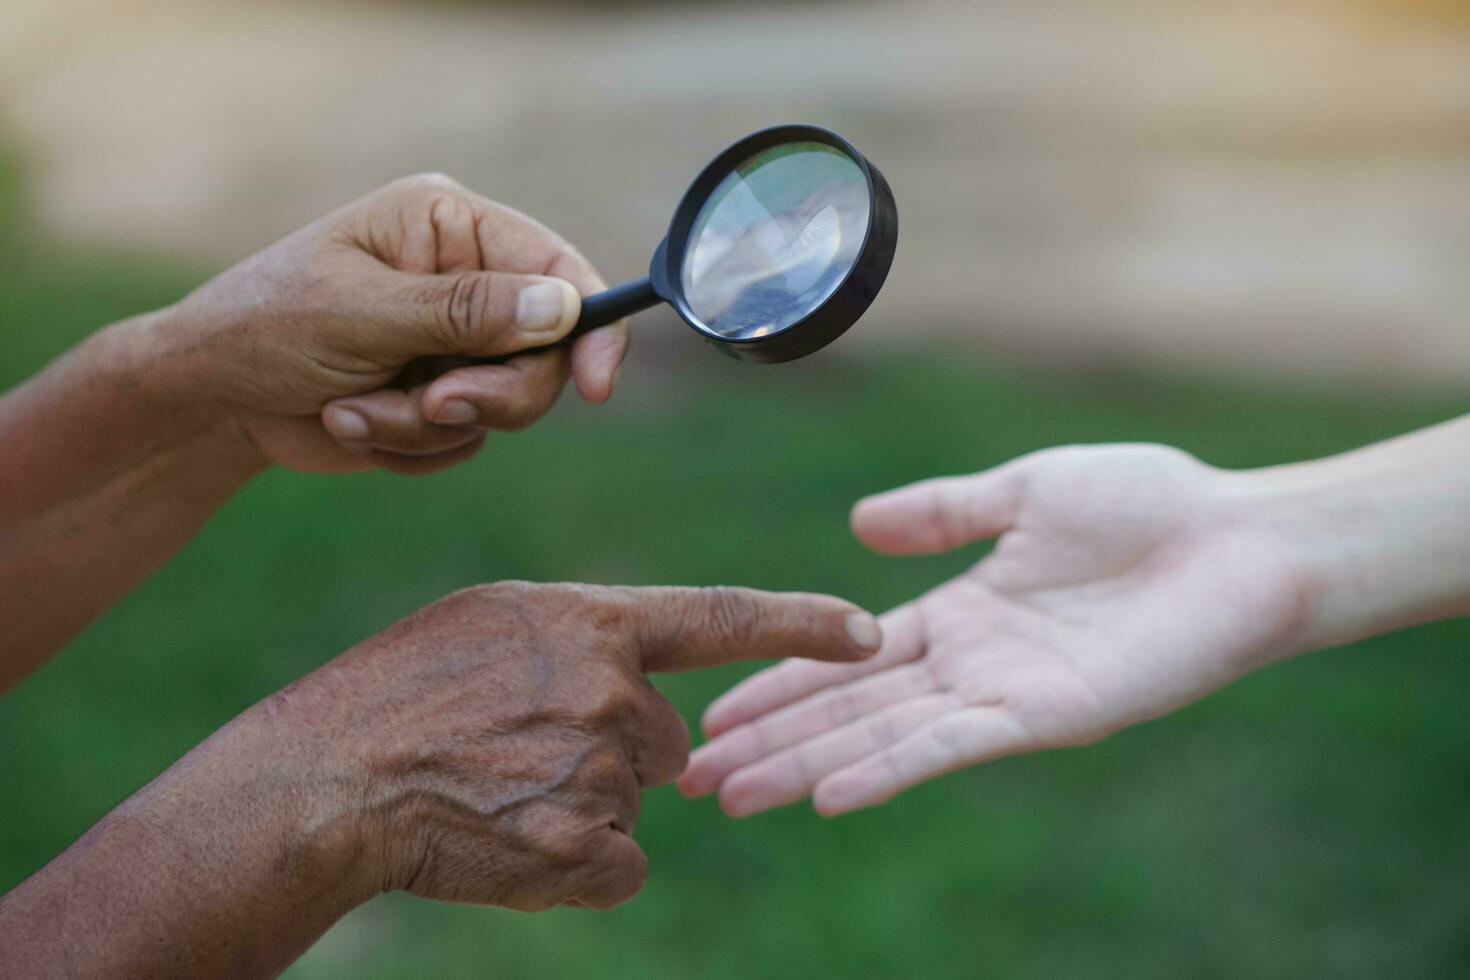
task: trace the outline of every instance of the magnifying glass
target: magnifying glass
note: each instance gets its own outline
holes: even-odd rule
[[[667,237],[655,250],[648,277],[583,299],[581,316],[568,339],[665,302],[701,336],[737,359],[776,364],[812,354],[842,335],[869,307],[887,278],[896,246],[898,217],[892,192],[879,170],[842,136],[815,126],[787,125],[756,132],[722,152],[699,174],[676,209]]]

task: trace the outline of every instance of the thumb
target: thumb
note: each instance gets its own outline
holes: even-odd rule
[[[881,646],[881,630],[874,616],[852,604],[829,596],[797,593],[773,593],[733,587],[705,588],[648,588],[627,590],[638,611],[634,619],[643,670],[660,672],[698,669],[745,660],[797,657],[830,661],[857,661],[873,654]]]
[[[977,541],[997,537],[1013,526],[1023,482],[1018,464],[1012,463],[977,475],[932,479],[861,500],[855,505],[851,519],[854,532],[863,543],[876,551],[892,554],[927,554],[951,550]]]
[[[431,354],[454,354],[478,357],[500,356],[554,344],[567,335],[581,315],[580,293],[567,281],[552,277],[489,271],[466,272],[443,275],[419,275],[394,271],[389,274],[377,305],[377,326],[389,353],[408,359]]]

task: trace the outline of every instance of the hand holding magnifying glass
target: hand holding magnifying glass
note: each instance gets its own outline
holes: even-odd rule
[[[565,341],[666,301],[699,334],[735,358],[768,363],[789,361],[811,354],[835,340],[864,314],[886,279],[896,247],[897,213],[892,193],[882,174],[853,146],[835,133],[813,126],[787,125],[761,131],[740,141],[716,157],[695,180],[677,208],[667,236],[653,255],[649,277],[584,299],[580,319]]]

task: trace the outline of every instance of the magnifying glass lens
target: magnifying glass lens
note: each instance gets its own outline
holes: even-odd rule
[[[772,147],[743,162],[719,184],[703,206],[693,225],[681,272],[684,295],[691,311],[712,334],[733,340],[762,337],[790,328],[824,303],[859,259],[869,222],[870,196],[865,175],[856,162],[840,150],[818,142],[795,142]]]

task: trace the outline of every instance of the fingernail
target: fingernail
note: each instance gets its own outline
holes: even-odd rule
[[[567,308],[571,286],[563,281],[556,280],[538,283],[525,288],[520,292],[517,302],[516,325],[521,331],[534,333],[555,331],[561,326]]]
[[[475,408],[467,402],[459,399],[449,399],[443,403],[433,420],[436,424],[447,425],[459,425],[466,424],[474,420],[476,416]]]
[[[847,618],[846,623],[847,630],[852,640],[856,645],[865,650],[876,650],[880,647],[882,639],[881,630],[877,621],[871,614],[864,612],[850,614]]]
[[[340,439],[351,440],[364,440],[370,435],[370,427],[365,417],[356,411],[340,406],[333,406],[328,411],[330,419],[330,428],[334,436]]]

